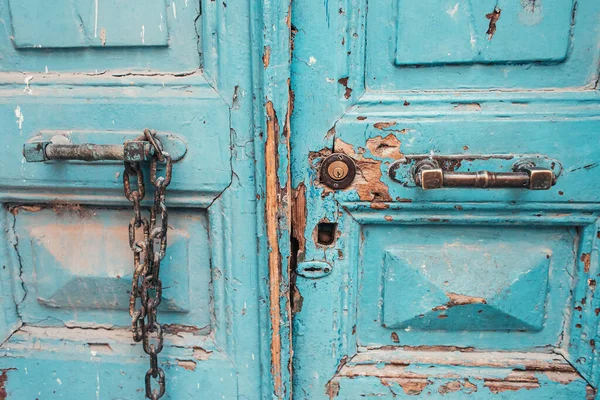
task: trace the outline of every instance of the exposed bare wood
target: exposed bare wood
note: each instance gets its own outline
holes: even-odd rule
[[[278,175],[278,151],[280,126],[272,101],[267,101],[266,105],[267,119],[267,134],[265,146],[266,187],[265,212],[266,231],[269,250],[268,258],[269,274],[271,341],[271,372],[273,376],[276,394],[281,397],[283,384],[281,370],[281,337],[280,332],[281,320],[280,299],[281,293],[280,289],[281,281],[281,255],[279,249],[277,216],[280,191]]]

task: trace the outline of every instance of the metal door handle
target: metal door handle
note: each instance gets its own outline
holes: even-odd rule
[[[444,171],[435,160],[426,159],[418,162],[413,169],[413,178],[415,182],[425,190],[449,187],[492,188],[523,188],[533,190],[549,190],[556,182],[557,178],[552,170],[543,168],[536,168],[533,163],[518,163],[513,166],[513,172],[492,172],[488,171],[466,172],[462,172]]]

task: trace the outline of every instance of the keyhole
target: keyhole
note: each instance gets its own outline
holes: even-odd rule
[[[337,160],[332,163],[328,167],[327,171],[331,179],[339,181],[344,179],[347,176],[348,172],[348,166],[342,161]]]

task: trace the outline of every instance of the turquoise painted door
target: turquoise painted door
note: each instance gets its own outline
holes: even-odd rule
[[[422,397],[426,398],[593,399],[599,384],[597,279],[599,275],[600,159],[600,97],[598,93],[598,51],[600,3],[592,0],[525,0],[521,1],[405,0],[307,0],[292,3],[293,58],[292,85],[295,101],[292,119],[292,185],[294,197],[293,245],[297,250],[293,301],[294,399],[337,399]]]
[[[120,145],[123,159],[123,142],[138,137],[146,127],[153,130],[174,160],[172,182],[167,188],[168,244],[160,271],[163,287],[158,317],[164,332],[164,347],[158,356],[158,365],[166,375],[166,399],[258,399],[272,397],[275,375],[271,375],[270,335],[266,270],[267,247],[264,238],[264,150],[260,76],[262,69],[262,18],[257,1],[238,1],[233,4],[203,0],[97,0],[41,1],[0,0],[0,187],[2,242],[0,277],[0,399],[144,399],[145,376],[151,365],[141,343],[133,342],[129,306],[134,267],[127,231],[134,209],[123,193],[124,161],[64,161],[26,162],[21,150],[27,142],[34,153],[40,142],[49,142],[46,156],[61,145]],[[154,195],[147,161],[139,165],[146,178],[146,196],[141,208],[146,218]],[[165,164],[158,162],[158,176],[164,176]]]

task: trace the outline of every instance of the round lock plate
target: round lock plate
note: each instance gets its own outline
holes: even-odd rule
[[[344,154],[338,153],[334,153],[323,160],[320,169],[320,182],[330,188],[335,190],[347,188],[354,180],[356,172],[356,168],[352,159]]]

